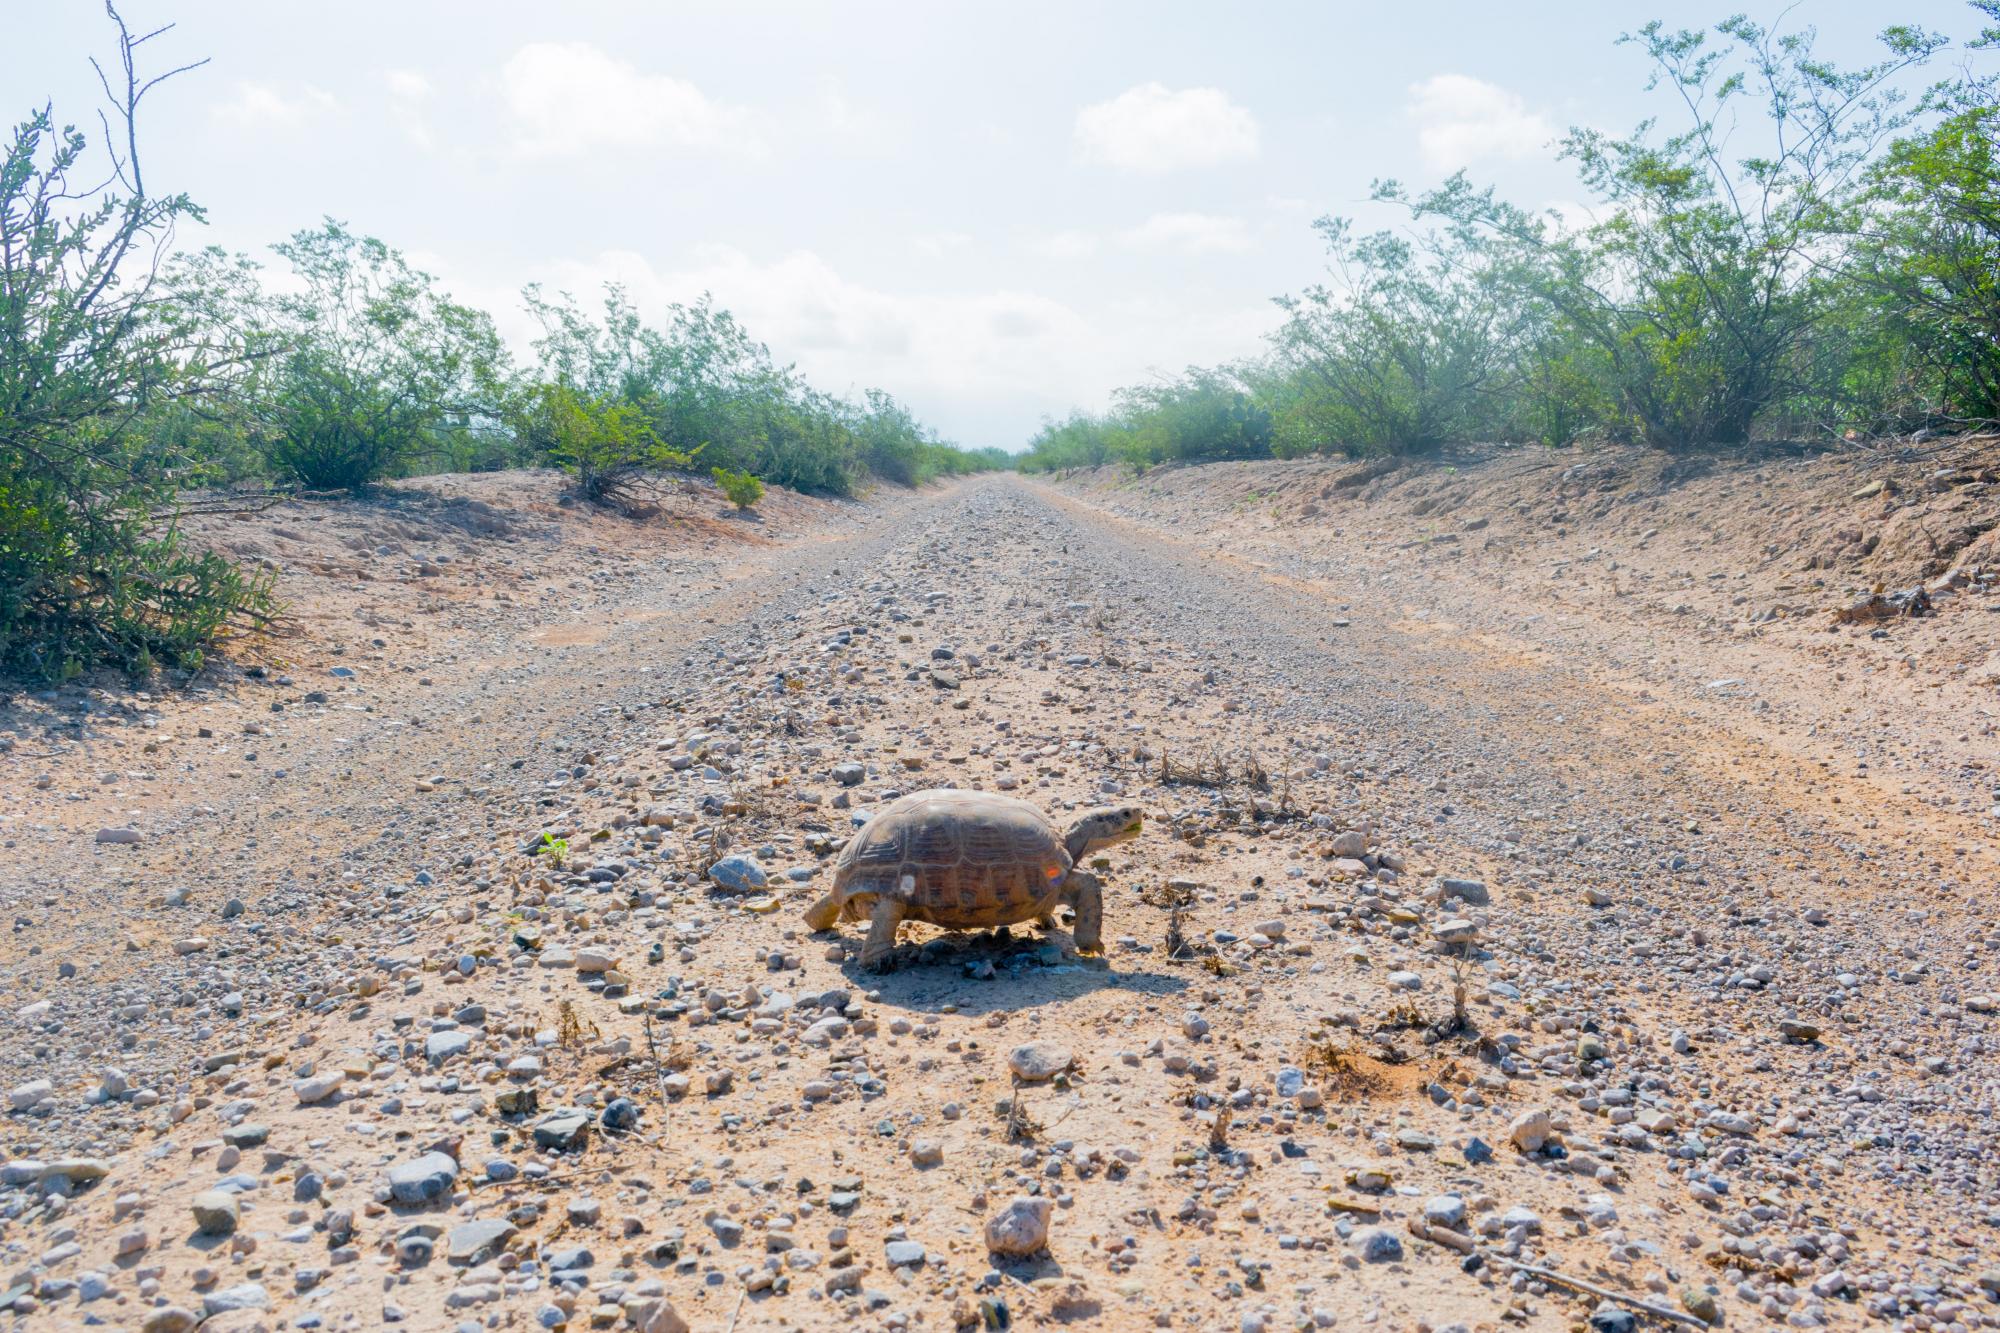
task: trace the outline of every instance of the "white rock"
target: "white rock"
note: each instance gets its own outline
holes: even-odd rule
[[[36,1079],[13,1088],[9,1094],[10,1106],[17,1111],[28,1111],[55,1094],[53,1083],[47,1079]]]
[[[986,1246],[994,1253],[1012,1256],[1027,1256],[1042,1250],[1047,1244],[1054,1201],[1047,1198],[1018,1196],[988,1219],[985,1231]]]
[[[1027,1082],[1042,1082],[1068,1070],[1073,1062],[1073,1054],[1067,1047],[1047,1042],[1030,1042],[1014,1048],[1008,1056],[1009,1069],[1019,1078]]]
[[[1521,1113],[1511,1123],[1509,1129],[1510,1140],[1524,1152],[1538,1151],[1548,1140],[1552,1132],[1551,1115],[1546,1109],[1537,1108]]]

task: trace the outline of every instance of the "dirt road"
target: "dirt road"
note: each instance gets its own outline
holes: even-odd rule
[[[1575,615],[1546,640],[1442,574],[1394,582],[1323,552],[1301,567],[1005,476],[883,505],[779,544],[679,560],[507,622],[472,625],[356,675],[243,685],[204,703],[232,754],[145,785],[101,782],[73,752],[45,790],[25,727],[8,755],[13,1038],[0,1053],[14,1096],[3,1242],[26,1326],[166,1327],[206,1307],[213,1327],[888,1327],[1473,1327],[1569,1327],[1599,1302],[1516,1264],[1741,1326],[1923,1320],[1912,1328],[1993,1325],[1999,1245],[1991,849],[1975,814],[1831,764],[1837,725],[1809,737],[1719,689],[1697,696],[1603,669]],[[1106,853],[1106,955],[1077,957],[1066,929],[966,938],[915,927],[886,977],[858,968],[859,928],[815,937],[800,922],[849,831],[894,794],[939,785],[1011,791],[1057,814],[1116,798],[1146,806],[1147,833]],[[1053,1199],[1046,1245],[1016,1259],[989,1252],[987,1223],[1018,1197]],[[1068,1071],[1022,1084],[1008,1054],[1031,1041],[1059,1047]],[[161,704],[151,730],[197,726],[190,706]],[[139,843],[92,842],[94,828],[132,827]],[[100,744],[128,759],[145,725]]]

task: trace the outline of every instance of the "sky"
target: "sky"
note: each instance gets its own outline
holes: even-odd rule
[[[192,194],[211,219],[184,237],[269,259],[268,244],[330,215],[405,251],[461,300],[487,309],[522,353],[532,331],[517,294],[531,280],[590,301],[613,278],[649,313],[708,292],[822,390],[888,389],[955,443],[1021,449],[1043,418],[1105,405],[1116,388],[1255,353],[1278,318],[1271,298],[1313,283],[1324,270],[1312,219],[1331,212],[1383,227],[1397,219],[1366,199],[1377,177],[1429,184],[1462,167],[1527,207],[1575,208],[1585,198],[1552,144],[1570,124],[1620,129],[1673,108],[1646,89],[1642,55],[1616,38],[1650,17],[1697,27],[1729,11],[1678,3],[1180,3],[1170,0],[957,2],[544,0],[121,0],[133,28],[179,25],[145,49],[160,68],[208,56],[210,64],[155,89],[141,114],[149,186]],[[111,49],[101,0],[7,0],[0,82],[12,118],[51,98],[58,117],[95,129],[98,96],[86,57]],[[1909,21],[1968,37],[1977,17],[1958,0],[1799,0],[1788,22],[1817,26],[1823,54],[1863,60],[1882,25]]]

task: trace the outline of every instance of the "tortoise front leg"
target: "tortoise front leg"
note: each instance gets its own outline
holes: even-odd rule
[[[1063,899],[1075,912],[1072,932],[1074,945],[1080,953],[1099,953],[1102,948],[1101,934],[1103,915],[1101,882],[1088,872],[1072,871],[1065,879]]]
[[[905,906],[885,893],[877,899],[870,918],[871,924],[859,960],[861,966],[868,968],[881,967],[895,946],[897,930],[905,914]]]
[[[821,932],[832,928],[839,919],[842,905],[837,894],[829,893],[807,910],[803,919],[812,932]]]

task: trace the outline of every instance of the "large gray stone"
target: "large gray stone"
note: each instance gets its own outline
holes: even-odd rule
[[[451,1029],[432,1033],[425,1041],[426,1057],[433,1066],[438,1066],[467,1051],[472,1045],[473,1035],[465,1030]]]
[[[232,1234],[239,1225],[239,1201],[235,1192],[219,1189],[208,1189],[197,1193],[189,1203],[199,1234],[221,1236]]]
[[[625,1314],[636,1333],[690,1333],[690,1327],[665,1297],[628,1297],[624,1305]]]
[[[708,872],[709,877],[718,887],[731,892],[748,892],[765,887],[768,876],[756,860],[746,855],[732,854],[717,861]]]
[[[1486,885],[1480,881],[1460,878],[1444,877],[1439,880],[1440,895],[1445,901],[1455,898],[1475,906],[1483,906],[1490,904],[1490,894]]]
[[[264,1287],[254,1282],[247,1282],[214,1292],[204,1297],[203,1304],[204,1315],[211,1316],[241,1310],[261,1310],[269,1308],[269,1297]]]
[[[1008,1056],[1009,1069],[1024,1082],[1042,1082],[1068,1070],[1074,1062],[1073,1053],[1065,1046],[1047,1042],[1030,1042],[1014,1048]]]
[[[491,1257],[516,1231],[515,1226],[504,1219],[479,1219],[454,1226],[447,1235],[447,1261],[456,1264],[476,1265]]]
[[[533,1135],[537,1147],[557,1151],[570,1151],[583,1146],[591,1120],[589,1112],[579,1108],[561,1108],[550,1113],[534,1126]]]
[[[458,1173],[458,1162],[442,1151],[433,1151],[411,1161],[389,1168],[388,1177],[392,1196],[397,1203],[420,1204],[448,1196]]]
[[[1009,1256],[1027,1256],[1042,1250],[1047,1244],[1053,1208],[1052,1200],[1039,1197],[1017,1196],[989,1218],[985,1230],[985,1237],[989,1250],[997,1254]]]
[[[1363,1260],[1370,1263],[1395,1262],[1403,1260],[1404,1252],[1399,1236],[1385,1227],[1374,1227],[1355,1233],[1354,1244]]]
[[[167,1306],[149,1312],[140,1327],[142,1333],[190,1333],[199,1325],[200,1317],[192,1311],[179,1307]]]

